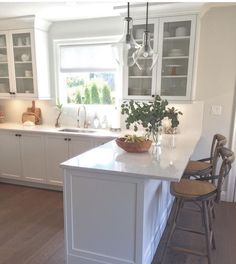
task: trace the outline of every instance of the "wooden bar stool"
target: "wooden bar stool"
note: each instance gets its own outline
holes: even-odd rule
[[[226,138],[222,135],[218,134],[215,134],[213,138],[212,144],[211,147],[210,156],[209,158],[201,159],[196,161],[190,160],[188,163],[183,175],[183,178],[189,178],[193,177],[197,179],[200,179],[210,175],[214,175],[219,155],[219,147],[223,147],[226,143],[227,142]]]
[[[215,186],[213,183],[206,181],[199,181],[188,179],[181,179],[180,182],[171,182],[170,192],[176,198],[174,212],[172,221],[170,223],[170,231],[168,235],[167,240],[165,247],[163,251],[161,262],[162,263],[165,257],[168,246],[174,250],[190,254],[207,257],[209,264],[212,264],[211,252],[211,248],[215,250],[215,242],[213,230],[212,225],[212,220],[210,216],[210,201],[220,202],[221,189],[225,178],[229,174],[234,158],[234,154],[229,148],[222,147],[219,151],[221,162],[220,170],[218,176],[212,176],[215,180],[217,177],[217,183]],[[185,202],[197,202],[200,204],[201,210],[204,227],[205,232],[201,232],[188,228],[177,226],[177,222],[180,211],[182,209]],[[178,247],[170,247],[171,238],[173,234],[176,229],[201,235],[205,236],[207,252],[206,253],[200,252],[190,249]]]

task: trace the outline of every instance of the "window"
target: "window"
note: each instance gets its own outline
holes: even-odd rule
[[[119,65],[115,57],[115,51],[112,44],[106,43],[80,44],[68,43],[58,44],[58,78],[59,96],[58,96],[63,103],[72,104],[78,104],[82,103],[87,104],[114,104],[116,99],[118,83],[120,79],[119,74],[120,70]]]

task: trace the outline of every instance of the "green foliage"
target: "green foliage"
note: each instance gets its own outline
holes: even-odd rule
[[[154,101],[148,102],[140,102],[132,100],[128,102],[126,101],[122,103],[121,108],[121,113],[127,115],[126,121],[126,128],[129,129],[131,125],[134,125],[134,131],[138,131],[138,125],[142,125],[146,131],[150,133],[158,130],[161,125],[161,121],[166,117],[171,118],[172,128],[177,127],[179,123],[178,119],[178,115],[182,115],[182,112],[178,111],[174,107],[170,108],[167,108],[168,102],[167,100],[162,100],[158,94]]]
[[[86,87],[84,93],[84,104],[90,104],[90,91],[88,87]]]
[[[91,87],[91,103],[94,104],[100,104],[100,100],[99,95],[98,88],[96,84],[97,83],[93,83]]]
[[[106,85],[104,85],[102,89],[102,93],[101,102],[103,104],[112,104],[112,102],[110,90],[108,86]]]
[[[67,101],[68,103],[72,103],[81,104],[81,103],[88,104],[114,104],[114,95],[108,82],[101,78],[100,79],[101,75],[100,77],[96,76],[92,76],[91,79],[84,77],[71,76],[66,78],[67,92]],[[83,96],[84,100],[81,99]]]
[[[68,77],[67,80],[67,86],[71,88],[74,87],[83,86],[84,84],[84,80],[76,77]]]
[[[79,90],[78,90],[75,97],[75,103],[80,104],[82,103],[82,98]]]

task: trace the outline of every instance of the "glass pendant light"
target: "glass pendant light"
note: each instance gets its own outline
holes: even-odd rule
[[[126,44],[126,47],[128,50],[133,48],[136,49],[140,48],[140,46],[135,40],[133,36],[132,29],[133,31],[133,20],[130,16],[129,5],[129,1],[127,4],[127,17],[124,18],[124,30],[122,40],[121,38],[120,43]]]
[[[144,66],[141,66],[139,60],[140,62],[140,59],[150,58],[151,61],[152,59],[151,66],[147,68],[150,70],[154,67],[157,62],[158,56],[158,54],[154,52],[151,46],[151,43],[150,32],[148,29],[148,3],[147,1],[146,8],[146,28],[143,34],[143,41],[141,47],[135,51],[132,55],[134,62],[138,67],[141,70],[145,69],[144,68]]]

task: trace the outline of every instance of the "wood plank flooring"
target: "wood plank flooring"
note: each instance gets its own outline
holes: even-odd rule
[[[63,216],[63,203],[62,192],[51,191],[6,184],[0,184],[0,264],[42,264],[47,263],[54,264],[60,264],[64,263],[64,251]]]
[[[64,247],[63,220],[63,201],[62,192],[52,191],[19,186],[0,183],[0,264],[65,264]],[[217,246],[217,250],[213,252],[213,264],[236,264],[236,204],[230,203],[221,203],[216,209],[217,218],[214,223]],[[203,238],[177,231],[174,236],[173,242],[179,245],[186,245],[193,248],[201,250],[205,250],[205,242]],[[194,256],[181,254],[168,250],[164,264],[203,264],[207,263],[205,259]],[[180,221],[186,225],[197,227],[201,227],[201,221],[198,214],[187,211],[181,215]],[[152,264],[157,264],[160,258],[165,240],[167,228],[159,246]]]

